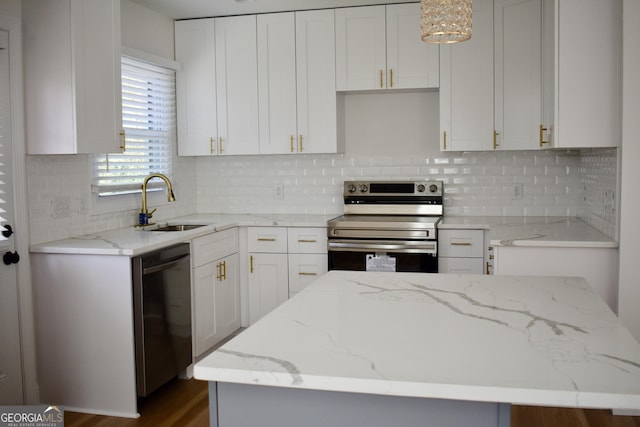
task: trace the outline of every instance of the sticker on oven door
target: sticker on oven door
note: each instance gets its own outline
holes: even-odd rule
[[[382,254],[366,254],[366,271],[385,272],[396,272],[396,259],[392,257]]]

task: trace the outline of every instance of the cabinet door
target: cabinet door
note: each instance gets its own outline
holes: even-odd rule
[[[440,138],[442,150],[455,151],[493,150],[494,115],[493,60],[493,0],[474,0],[473,5],[473,35],[471,39],[462,43],[440,46]]]
[[[250,323],[254,323],[262,317],[283,303],[288,299],[288,281],[287,254],[257,253],[250,253],[249,266],[249,312]]]
[[[294,152],[297,140],[295,46],[295,27],[294,12],[259,15],[257,19],[258,37],[258,70],[260,154],[281,154]]]
[[[483,258],[452,258],[442,257],[438,256],[438,272],[448,274],[483,274]]]
[[[259,154],[258,135],[258,109],[257,66],[256,15],[241,16],[220,18],[215,20],[215,52],[218,138],[217,145],[218,154]]]
[[[239,274],[239,256],[237,253],[219,260],[216,264],[216,277],[214,297],[215,301],[215,319],[219,332],[219,341],[223,339],[240,328],[240,297]]]
[[[217,154],[217,117],[215,73],[216,69],[215,42],[215,30],[214,19],[203,19],[201,20],[177,21],[175,25],[175,51],[176,59],[183,66],[176,73],[178,154],[182,156],[197,156]]]
[[[240,327],[239,262],[237,253],[193,269],[192,273],[194,297],[193,302],[194,344],[196,357],[207,351],[223,339]]]
[[[335,43],[334,10],[319,10],[315,11],[296,12],[296,64],[297,86],[297,138],[296,151],[304,153],[338,153],[337,136],[337,114],[335,74]]]
[[[294,295],[328,271],[328,258],[327,254],[289,254],[288,258],[289,266],[289,297]]]
[[[386,67],[385,6],[368,6],[370,7],[340,8],[335,10],[336,24],[336,87],[338,91],[383,89],[387,88]]]
[[[25,0],[22,4],[22,14],[24,37],[25,106],[27,149],[29,154],[64,154],[120,152],[122,124],[120,0],[65,0],[51,1]]]
[[[420,3],[408,3],[406,4],[386,5],[387,74],[387,88],[392,89],[425,88],[437,88],[439,84],[439,45],[426,43],[421,40],[418,29],[420,28]]]
[[[494,0],[495,104],[495,124],[497,149],[514,149],[518,150],[540,148],[540,127],[542,121],[542,0]]]
[[[553,55],[555,66],[555,124],[550,126],[553,130],[553,146],[557,148],[598,147],[617,147],[621,141],[621,54],[622,2],[618,0],[605,1],[593,0],[554,0],[556,24],[555,35],[555,51]]]
[[[217,270],[215,261],[196,268],[192,270],[193,290],[193,297],[194,353],[196,358],[212,347],[217,342],[218,336],[218,325],[216,321],[215,302],[216,274]]]

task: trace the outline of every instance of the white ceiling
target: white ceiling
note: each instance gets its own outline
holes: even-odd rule
[[[164,15],[177,19],[183,19],[222,16],[289,11],[366,5],[413,2],[410,0],[256,0],[252,2],[231,0],[132,0],[135,2]]]

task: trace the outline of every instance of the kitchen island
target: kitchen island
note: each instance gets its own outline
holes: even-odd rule
[[[509,404],[640,410],[640,346],[583,278],[436,275],[413,273],[386,273],[331,271],[196,365],[195,378],[210,381],[211,425],[311,426],[370,425],[442,425],[509,426]]]

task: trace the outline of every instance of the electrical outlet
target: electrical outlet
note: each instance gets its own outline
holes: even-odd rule
[[[522,200],[523,196],[523,185],[520,183],[516,183],[518,184],[513,184],[512,189],[512,200]]]
[[[282,183],[275,183],[274,188],[274,198],[277,199],[283,199],[284,197],[284,184]]]

